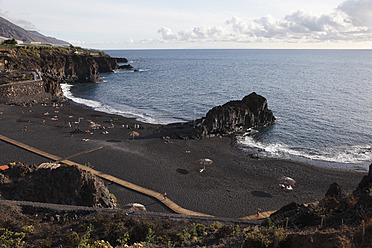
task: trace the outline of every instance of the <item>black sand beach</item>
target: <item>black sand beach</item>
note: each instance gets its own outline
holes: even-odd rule
[[[277,209],[291,202],[306,203],[322,199],[330,184],[337,182],[345,193],[351,192],[358,184],[365,173],[331,170],[297,162],[274,159],[257,159],[251,158],[233,146],[230,138],[211,138],[200,140],[171,140],[167,142],[156,134],[160,126],[139,122],[135,120],[99,112],[71,103],[67,103],[60,106],[47,105],[21,106],[0,105],[0,134],[60,157],[64,157],[102,145],[102,149],[69,159],[73,161],[91,166],[95,169],[160,193],[166,192],[169,198],[184,208],[207,214],[224,217],[241,217],[254,214],[258,208],[264,211]],[[119,205],[136,202],[144,204],[150,212],[171,212],[159,202],[151,198],[112,184],[108,188],[117,197]],[[15,161],[21,161],[28,164],[45,162],[49,160],[4,142],[0,140],[0,166]],[[290,176],[297,181],[293,191],[286,191],[279,188],[277,179],[283,176]],[[214,164],[206,166],[206,170],[200,173],[201,165],[195,162],[202,158],[211,158]],[[128,134],[134,130],[141,135],[133,138]],[[92,129],[93,122],[102,126],[100,129]]]

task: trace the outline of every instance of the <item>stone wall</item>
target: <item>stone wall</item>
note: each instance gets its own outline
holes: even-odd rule
[[[39,80],[34,80],[30,81],[27,81],[2,85],[0,87],[0,103],[10,104],[33,103],[38,103],[49,102],[53,100],[60,100],[63,95],[59,85],[54,85],[54,82]]]

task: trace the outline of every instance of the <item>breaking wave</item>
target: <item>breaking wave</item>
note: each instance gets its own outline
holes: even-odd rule
[[[119,110],[107,105],[105,105],[97,101],[75,97],[71,92],[71,87],[73,87],[73,85],[65,84],[61,84],[62,91],[66,98],[70,99],[76,103],[89,107],[97,111],[113,114],[115,114],[130,118],[135,118],[141,121],[149,123],[157,123],[157,121],[153,118],[151,116],[138,114],[138,111],[134,108],[131,112],[131,107],[127,106],[123,109],[127,109],[128,111]]]
[[[283,143],[276,143],[268,144],[255,140],[254,136],[240,136],[237,141],[242,150],[243,150],[249,154],[260,157],[275,158],[298,160],[312,164],[325,166],[335,168],[340,168],[340,163],[343,164],[345,168],[350,166],[346,164],[357,165],[366,170],[368,165],[372,159],[372,145],[366,145],[345,146],[333,147],[325,147],[317,149],[311,148],[306,148],[292,147]],[[332,166],[332,163],[337,163],[337,165]]]

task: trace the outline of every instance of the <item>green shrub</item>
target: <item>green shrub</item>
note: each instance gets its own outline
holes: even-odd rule
[[[116,240],[119,245],[122,246],[127,245],[130,239],[130,236],[128,232],[125,232],[122,237],[120,237]]]
[[[23,241],[22,241],[25,237],[26,236],[25,233],[21,232],[22,233],[13,232],[8,229],[2,228],[0,228],[0,247],[11,247],[13,248],[24,247],[25,242]]]
[[[246,228],[243,230],[244,234],[244,247],[261,248],[274,247],[279,247],[279,244],[285,240],[286,239],[286,235],[283,228],[276,228],[272,227],[268,228],[261,228],[255,227],[253,228]]]
[[[20,230],[26,234],[32,234],[34,231],[34,227],[33,225],[27,225],[29,226],[24,226],[21,228],[22,229]]]
[[[148,232],[145,239],[146,240],[146,244],[154,244],[155,242],[156,235],[154,230],[150,228],[149,227]]]
[[[64,243],[66,246],[67,247],[77,247],[79,245],[80,241],[80,235],[79,237],[78,233],[74,232],[65,237]]]
[[[221,223],[217,221],[216,221],[207,228],[207,231],[209,231],[213,232],[217,230],[223,226],[222,223]]]
[[[193,236],[200,236],[204,235],[205,230],[207,229],[205,225],[201,224],[198,223],[198,224],[193,223],[193,225],[192,232]]]
[[[102,240],[98,240],[96,241],[90,246],[87,247],[94,248],[113,248],[109,242],[107,241]]]
[[[93,225],[90,224],[87,228],[86,232],[84,234],[81,238],[78,246],[80,248],[80,247],[83,248],[88,248],[90,247],[89,244],[91,233],[92,232],[94,228]]]
[[[14,39],[10,39],[12,40],[7,40],[3,41],[2,45],[17,45],[17,41]]]

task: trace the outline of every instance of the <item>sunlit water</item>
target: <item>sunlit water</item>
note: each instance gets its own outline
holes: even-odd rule
[[[64,84],[64,92],[70,99],[101,111],[133,117],[146,122],[163,124],[190,120],[204,116],[212,107],[223,104],[231,100],[239,100],[253,91],[267,98],[269,107],[277,118],[277,122],[273,125],[259,130],[256,135],[239,139],[239,146],[247,152],[257,154],[261,157],[272,157],[299,160],[327,167],[356,170],[365,170],[372,161],[372,51],[367,50],[182,50],[121,50],[106,52],[112,56],[128,58],[138,72],[123,70],[101,75],[104,79],[103,83],[80,84],[72,86]]]

